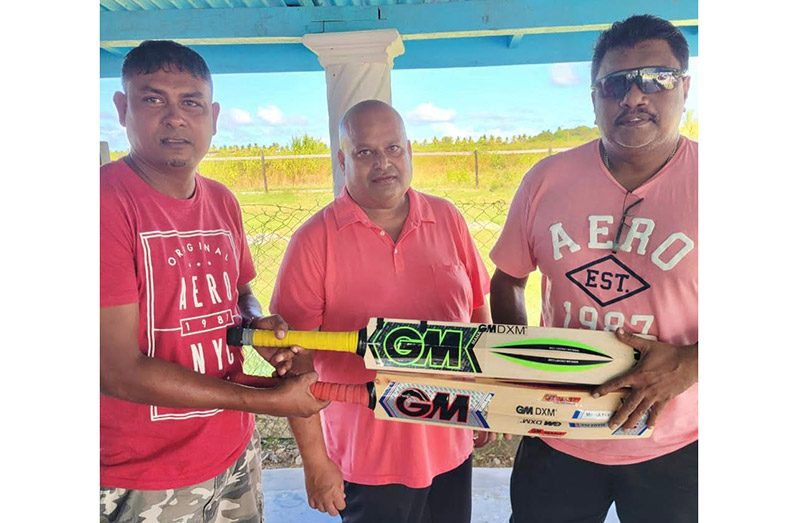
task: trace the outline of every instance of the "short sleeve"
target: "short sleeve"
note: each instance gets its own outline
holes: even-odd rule
[[[533,196],[532,192],[535,170],[534,168],[526,174],[512,200],[506,221],[499,238],[489,254],[498,269],[507,274],[516,278],[523,278],[536,269],[537,265],[533,255],[532,230],[530,206]]]
[[[135,303],[139,301],[135,259],[136,254],[135,233],[132,220],[122,200],[112,188],[101,189],[100,202],[100,307],[107,307]]]
[[[473,300],[472,311],[481,307],[485,304],[485,296],[489,293],[490,285],[490,276],[468,228],[464,218],[460,212],[455,208],[453,208],[459,233],[464,265],[469,278],[473,296]]]
[[[238,236],[237,243],[239,246],[239,269],[238,286],[244,285],[250,282],[255,278],[257,274],[249,246],[243,223],[242,210],[236,199],[231,195],[232,203],[234,210],[232,214],[235,221]]]

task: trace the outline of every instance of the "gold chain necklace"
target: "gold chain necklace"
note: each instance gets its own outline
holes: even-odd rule
[[[681,137],[679,137],[673,150],[665,161],[655,172],[652,176],[656,175],[658,172],[662,170],[667,163],[674,157],[677,151],[681,141]],[[611,172],[608,154],[605,146],[604,148],[603,142],[600,142],[601,156],[603,162],[606,168]]]

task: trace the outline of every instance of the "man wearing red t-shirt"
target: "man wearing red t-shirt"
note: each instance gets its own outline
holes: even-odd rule
[[[448,201],[411,190],[411,148],[400,116],[390,105],[370,99],[353,106],[341,120],[338,159],[345,176],[345,188],[336,200],[305,222],[292,237],[279,273],[270,308],[283,316],[294,329],[342,331],[362,328],[371,316],[463,322],[490,322],[485,299],[490,280],[461,214]],[[303,460],[310,506],[333,515],[340,513],[345,523],[396,522],[466,523],[470,521],[472,430],[377,420],[367,408],[334,402],[320,416],[290,420]],[[362,358],[319,351],[312,358],[322,380],[343,383],[363,383],[373,380],[376,372],[366,370]]]
[[[631,440],[579,440],[524,438],[518,449],[511,479],[512,523],[603,522],[613,501],[621,521],[674,523],[697,521],[698,448],[698,226],[697,222],[698,144],[679,134],[679,125],[690,84],[687,41],[678,29],[664,19],[644,15],[617,22],[600,36],[594,52],[592,67],[594,113],[602,138],[538,162],[525,176],[512,202],[503,231],[490,255],[497,267],[491,283],[491,310],[496,322],[527,324],[523,295],[528,274],[537,269],[542,273],[542,326],[616,331],[618,339],[640,350],[640,360],[631,371],[594,389],[595,396],[627,389],[626,400],[609,421],[609,426],[629,428],[646,416],[654,430],[650,438]]]
[[[243,321],[283,336],[287,326],[278,316],[265,317],[248,284],[255,275],[236,198],[222,185],[197,175],[195,169],[208,150],[220,108],[212,99],[211,77],[203,58],[188,48],[169,41],[146,41],[126,55],[122,70],[123,91],[113,96],[121,124],[126,127],[130,145],[129,155],[100,169],[100,346],[100,521],[149,521],[262,521],[259,444],[252,413],[299,416],[312,415],[325,405],[311,396],[308,387],[316,378],[315,372],[283,379],[269,391],[236,383],[265,384],[265,380],[243,376],[241,349],[225,344],[225,328]],[[284,373],[291,367],[292,350],[256,348]]]

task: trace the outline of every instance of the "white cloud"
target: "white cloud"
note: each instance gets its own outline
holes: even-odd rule
[[[100,120],[103,121],[112,121],[116,123],[118,123],[118,114],[114,112],[108,111],[101,111],[100,114]]]
[[[289,123],[296,126],[307,126],[309,122],[307,118],[303,116],[293,116],[295,117],[290,117],[287,119],[288,123]]]
[[[476,132],[473,128],[463,128],[451,122],[440,122],[434,123],[431,126],[436,132],[438,136],[463,137],[461,138],[474,137],[478,137],[481,133]]]
[[[408,122],[417,124],[439,122],[450,122],[456,117],[456,111],[452,109],[447,109],[438,107],[428,101],[419,105],[414,109],[408,113],[407,118]]]
[[[230,108],[229,112],[231,120],[234,124],[248,124],[252,123],[252,117],[250,113],[244,110],[236,108]]]
[[[558,64],[552,64],[549,69],[550,79],[555,85],[562,86],[569,86],[578,85],[582,80],[575,70],[572,64],[564,63],[560,63]]]
[[[282,111],[276,106],[271,105],[258,108],[257,116],[268,124],[273,125],[282,125],[286,123],[286,119]]]

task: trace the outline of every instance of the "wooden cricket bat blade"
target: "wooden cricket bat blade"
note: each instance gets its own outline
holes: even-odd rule
[[[623,401],[624,393],[612,393],[597,399],[592,398],[588,389],[553,387],[528,384],[480,383],[435,378],[425,375],[379,373],[370,388],[365,385],[343,385],[316,382],[310,389],[317,398],[358,404],[372,410],[378,419],[395,421],[432,424],[520,435],[580,439],[618,439],[648,437],[653,429],[647,427],[644,420],[631,430],[609,429],[607,422]]]
[[[228,331],[228,345],[288,346],[299,345],[310,349],[343,351],[362,355],[367,369],[467,377],[483,377],[535,382],[601,384],[628,371],[636,362],[638,356],[633,348],[620,342],[613,333],[580,329],[542,328],[516,325],[482,324],[373,318],[363,330],[348,332],[311,332],[291,331],[280,341],[269,331],[235,328]]]

